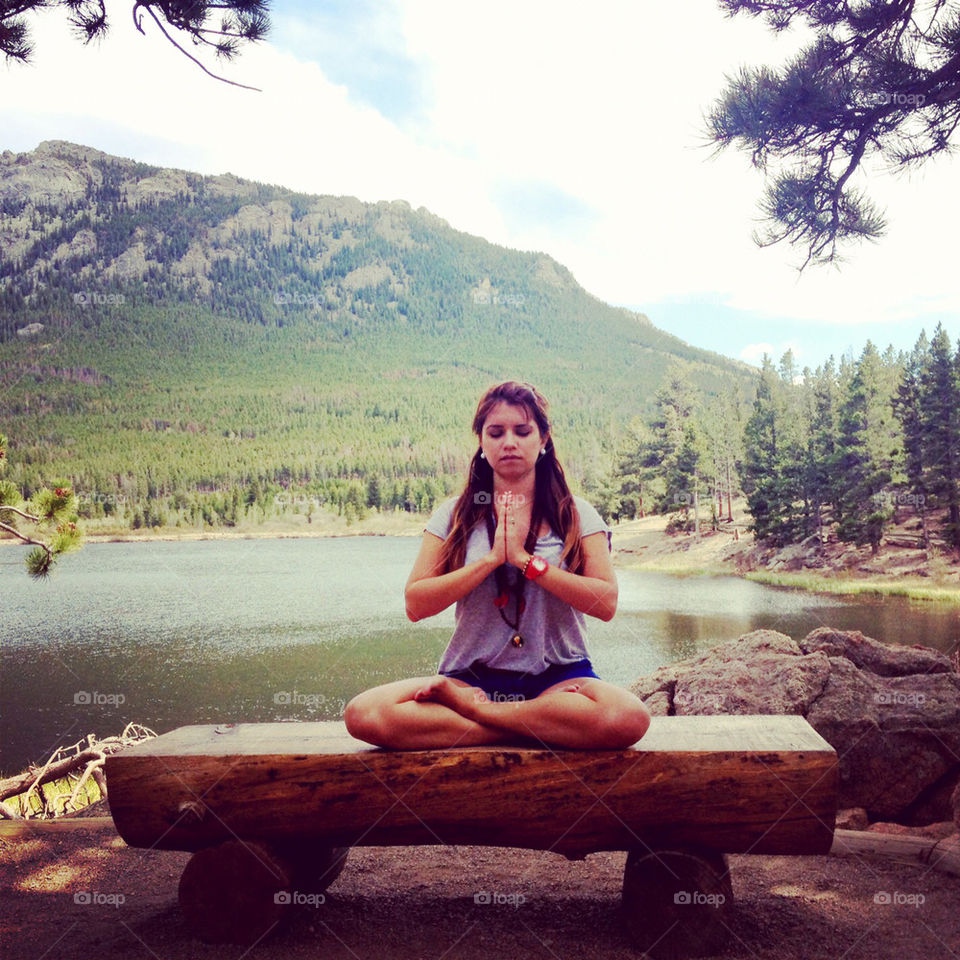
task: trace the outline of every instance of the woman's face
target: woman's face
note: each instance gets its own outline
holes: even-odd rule
[[[481,448],[494,473],[507,482],[519,480],[534,468],[548,437],[542,436],[535,420],[530,417],[524,407],[501,401],[492,408],[484,421],[480,441]]]

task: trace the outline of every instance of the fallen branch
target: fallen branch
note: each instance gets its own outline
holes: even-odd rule
[[[57,802],[65,798],[60,812],[64,813],[74,806],[86,781],[93,778],[102,795],[106,797],[106,782],[101,769],[107,756],[117,752],[130,744],[155,737],[157,733],[138,724],[129,723],[121,734],[99,740],[92,734],[70,746],[57,749],[39,770],[33,766],[23,773],[0,781],[0,819],[20,819],[57,814]],[[70,793],[62,792],[49,799],[40,788],[45,784],[66,778],[78,778]],[[35,815],[30,809],[31,794],[36,794],[41,809]],[[2,803],[12,797],[18,797],[19,812],[10,804]]]
[[[902,862],[928,864],[934,868],[955,876],[960,876],[960,839],[954,836],[936,840],[924,837],[886,834],[873,832],[838,829],[834,833],[834,840],[829,854],[842,856],[861,855],[876,856],[898,860]]]

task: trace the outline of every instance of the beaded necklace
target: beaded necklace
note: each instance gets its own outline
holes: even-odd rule
[[[494,570],[497,594],[493,601],[505,623],[514,631],[509,642],[518,649],[523,646],[524,640],[519,631],[520,620],[525,608],[523,596],[527,579],[519,570],[509,585],[515,597],[516,619],[512,620],[506,615],[506,607],[509,601],[509,596],[507,578],[508,564],[502,564]],[[539,513],[534,505],[530,526],[525,541],[524,548],[528,554],[534,554],[540,520]],[[486,517],[488,536],[491,549],[493,545],[496,526],[492,506]]]

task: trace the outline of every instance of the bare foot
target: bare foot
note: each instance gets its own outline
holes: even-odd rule
[[[433,678],[416,692],[413,699],[419,702],[438,702],[448,707],[468,719],[473,719],[473,708],[479,704],[486,703],[487,699],[483,691],[476,687],[456,684],[447,677],[441,675]]]

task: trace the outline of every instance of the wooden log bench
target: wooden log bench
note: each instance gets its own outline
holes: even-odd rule
[[[644,739],[625,750],[562,750],[531,746],[501,746],[395,751],[370,747],[350,737],[341,722],[252,723],[183,727],[107,758],[106,773],[112,817],[121,836],[132,846],[196,851],[181,876],[180,905],[197,934],[206,940],[252,944],[288,912],[290,892],[319,894],[338,876],[350,845],[464,844],[550,850],[576,860],[596,851],[627,851],[621,911],[632,944],[658,958],[700,955],[718,951],[729,929],[733,897],[725,853],[827,854],[833,840],[838,763],[834,749],[799,715],[655,717]]]

